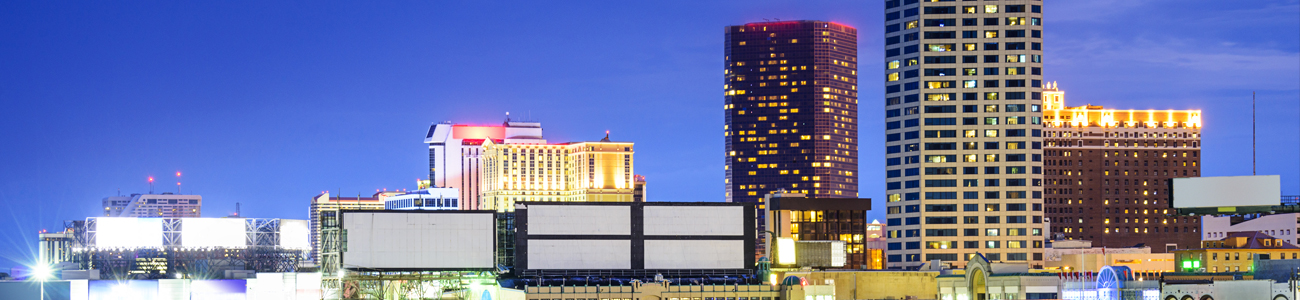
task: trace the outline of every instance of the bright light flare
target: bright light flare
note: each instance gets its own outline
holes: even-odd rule
[[[777,238],[777,263],[781,265],[790,265],[796,263],[796,258],[795,241],[790,238]]]
[[[53,274],[51,266],[43,264],[39,264],[32,267],[32,273],[31,277],[36,280],[41,281],[45,281],[51,279]]]

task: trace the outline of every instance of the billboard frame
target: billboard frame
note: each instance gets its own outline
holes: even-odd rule
[[[338,217],[339,243],[342,248],[337,252],[339,265],[337,270],[346,270],[356,272],[368,272],[372,271],[385,272],[409,272],[432,271],[438,272],[445,271],[495,271],[496,267],[478,268],[366,268],[350,267],[343,265],[345,253],[347,248],[347,233],[344,227],[346,216],[350,213],[367,213],[384,214],[388,213],[403,214],[486,214],[492,216],[492,226],[493,230],[492,245],[493,252],[492,257],[493,263],[495,266],[498,248],[496,226],[497,218],[496,211],[490,210],[339,210]]]
[[[756,251],[757,233],[756,204],[750,203],[718,202],[518,202],[515,212],[516,223],[514,267],[520,276],[547,276],[554,275],[577,276],[652,276],[658,274],[666,276],[704,275],[745,275],[754,274],[756,270],[756,257],[752,254]],[[630,269],[568,269],[564,270],[534,269],[528,268],[528,244],[530,239],[537,240],[627,240],[631,242]],[[528,229],[528,216],[527,211],[529,206],[578,206],[622,206],[629,207],[630,213],[629,222],[632,228],[630,235],[530,235]],[[743,241],[743,268],[735,269],[645,269],[645,244],[646,240],[736,240]],[[645,235],[645,224],[644,215],[645,207],[665,207],[741,207],[743,227],[742,235]]]

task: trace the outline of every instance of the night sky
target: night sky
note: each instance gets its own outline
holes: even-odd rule
[[[811,19],[841,22],[860,29],[861,197],[883,199],[883,2],[876,1],[424,1],[392,4],[369,1],[85,1],[0,1],[0,230],[0,271],[34,261],[38,230],[60,230],[64,221],[98,215],[103,196],[148,192],[147,176],[157,177],[156,192],[175,191],[175,171],[183,172],[183,192],[204,195],[204,217],[229,216],[239,201],[244,216],[306,219],[310,198],[325,190],[370,196],[377,189],[414,189],[416,179],[427,177],[427,150],[422,138],[431,123],[500,124],[506,115],[541,122],[551,142],[599,140],[608,129],[612,139],[637,142],[636,172],[649,178],[648,198],[653,201],[723,201],[723,27],[769,19]],[[1250,175],[1251,171],[1251,91],[1258,91],[1258,174],[1281,174],[1283,195],[1300,193],[1300,0],[1215,1],[1203,0],[1047,0],[1045,4],[1045,80],[1061,82],[1069,106],[1089,104],[1125,109],[1204,109],[1204,176]],[[870,216],[883,219],[883,208]]]

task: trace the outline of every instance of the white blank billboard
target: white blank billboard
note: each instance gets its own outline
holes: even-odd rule
[[[630,207],[626,206],[598,205],[534,205],[528,207],[528,234],[533,235],[627,235],[631,234],[630,215]]]
[[[646,269],[745,269],[745,260],[746,254],[743,240],[645,240],[644,265]]]
[[[343,229],[347,230],[347,250],[342,256],[344,268],[447,269],[474,269],[493,268],[495,256],[495,221],[492,213],[369,212],[348,212],[343,215]]]
[[[305,220],[281,220],[280,229],[280,246],[289,249],[311,249],[310,240],[309,222]]]
[[[1257,206],[1275,206],[1280,205],[1281,194],[1280,187],[1280,176],[1276,175],[1259,176],[1204,177],[1184,178],[1174,178],[1172,197],[1174,208]]]
[[[644,206],[644,234],[659,236],[744,236],[744,226],[746,221],[744,217],[744,207],[740,206]]]
[[[247,246],[245,219],[239,218],[183,218],[181,225],[181,243],[183,247],[208,247],[241,248]]]
[[[162,219],[156,218],[96,218],[96,238],[95,243],[96,247],[119,248],[159,248],[163,246]]]
[[[631,242],[627,240],[529,240],[527,255],[529,269],[561,269],[565,270],[584,269],[631,269]],[[530,218],[532,213],[530,208]]]

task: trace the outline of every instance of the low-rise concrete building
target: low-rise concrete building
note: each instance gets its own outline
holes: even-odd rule
[[[1295,291],[1290,288],[1290,283],[1278,283],[1271,280],[1237,280],[1233,281],[1216,281],[1205,283],[1171,284],[1162,285],[1160,300],[1223,300],[1227,299],[1236,300],[1294,300],[1296,296]]]
[[[936,299],[936,293],[938,289],[936,277],[942,275],[940,271],[863,271],[830,270],[813,272],[787,272],[786,275],[796,275],[807,279],[810,284],[821,284],[835,287],[835,300],[871,299]]]
[[[1216,273],[1221,272],[1252,272],[1253,262],[1257,258],[1262,260],[1283,259],[1295,259],[1300,258],[1300,248],[1284,240],[1275,238],[1266,234],[1258,232],[1230,232],[1223,239],[1203,241],[1201,249],[1190,249],[1175,251],[1179,271],[1202,272]]]
[[[1201,230],[1202,240],[1216,240],[1224,238],[1231,232],[1261,232],[1293,244],[1300,244],[1300,240],[1297,240],[1297,229],[1300,225],[1300,213],[1284,213],[1286,214],[1260,215],[1201,216],[1202,232]]]
[[[1152,253],[1151,247],[1119,248],[1092,247],[1090,241],[1082,240],[1066,240],[1064,241],[1054,241],[1051,248],[1045,250],[1045,269],[1067,272],[1099,272],[1104,266],[1124,266],[1136,272],[1175,272],[1175,255],[1171,253]]]
[[[562,300],[585,299],[618,300],[691,300],[724,299],[765,300],[793,299],[833,300],[835,291],[834,287],[827,285],[813,285],[801,277],[789,276],[778,285],[764,285],[692,284],[688,282],[676,283],[665,280],[649,282],[632,281],[630,285],[608,286],[525,286],[526,300]]]
[[[977,254],[967,263],[963,274],[951,274],[938,276],[938,299],[949,300],[1010,299],[1058,299],[1060,279],[1056,273],[1036,272],[1031,272],[1027,263],[991,263],[981,254]]]

